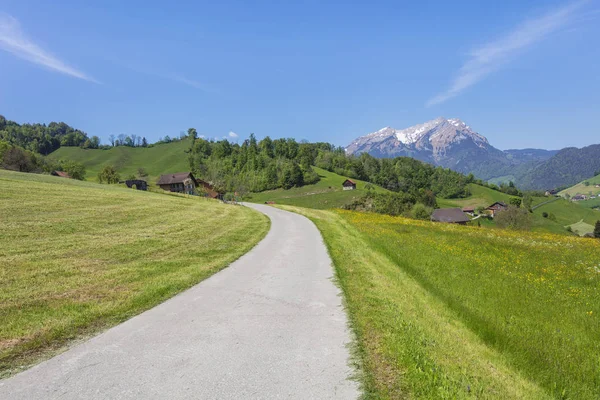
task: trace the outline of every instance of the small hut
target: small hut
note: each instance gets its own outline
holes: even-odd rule
[[[431,221],[435,222],[452,223],[464,225],[471,220],[469,218],[460,208],[446,208],[444,209],[437,209],[433,212],[431,217]]]
[[[342,183],[343,189],[344,190],[355,190],[356,188],[356,183],[349,179],[347,179]]]

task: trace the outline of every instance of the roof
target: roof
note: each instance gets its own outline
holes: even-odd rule
[[[70,176],[67,172],[61,171],[53,171],[52,175],[53,175],[65,178],[70,178]]]
[[[457,223],[466,222],[470,221],[469,217],[459,208],[446,208],[444,209],[435,209],[432,215],[430,220],[438,222]]]
[[[356,185],[356,183],[349,179],[346,179],[342,184],[342,185],[346,185],[346,183],[350,183],[352,185]]]
[[[500,206],[506,208],[508,207],[506,203],[502,202],[496,202],[494,203],[488,207],[486,208],[489,209],[490,209],[494,207],[495,206]]]
[[[157,183],[157,185],[166,185],[178,183],[183,183],[183,181],[191,177],[191,178],[195,180],[195,179],[191,173],[192,172],[182,172],[178,173],[161,175]]]
[[[467,207],[465,207],[461,210],[464,212],[471,212],[475,211],[475,207],[471,206]]]

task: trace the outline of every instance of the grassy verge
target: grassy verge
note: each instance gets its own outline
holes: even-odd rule
[[[253,247],[268,232],[268,218],[248,208],[228,205],[205,199],[170,196],[47,176],[0,171],[0,374],[5,376],[61,348],[70,340],[92,334],[125,320],[191,286],[223,268]]]
[[[397,398],[598,398],[600,394],[600,321],[600,295],[597,290],[600,280],[600,242],[546,234],[520,233],[436,224],[385,216],[344,211],[320,211],[287,207],[311,218],[321,231],[329,249],[345,297],[365,369],[364,384],[368,398],[386,399]]]

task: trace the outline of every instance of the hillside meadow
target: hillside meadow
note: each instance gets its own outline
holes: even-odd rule
[[[12,172],[0,170],[0,322],[0,376],[9,375],[63,348],[69,341],[90,335],[123,321],[165,300],[225,267],[254,246],[269,230],[269,221],[265,216],[245,207],[224,204],[213,200],[144,192],[111,185],[101,185],[49,176]]]
[[[357,184],[356,190],[343,190],[342,183],[348,178],[317,167],[312,167],[320,179],[316,184],[306,185],[289,189],[280,189],[248,194],[248,201],[255,203],[263,203],[269,201],[273,201],[277,204],[281,204],[318,209],[339,208],[356,200],[363,196],[368,192],[367,185],[371,187],[374,192],[389,192],[386,190],[376,185],[355,179],[351,180]]]
[[[386,399],[409,398],[596,399],[600,397],[600,291],[600,241],[540,233],[529,233],[438,224],[395,217],[338,210],[326,211],[280,206],[310,217],[321,231],[335,266],[337,278],[345,296],[353,328],[357,336],[356,353],[364,368],[363,383],[367,398]]]
[[[189,163],[186,152],[190,146],[190,139],[183,139],[176,142],[155,144],[150,147],[137,147],[119,146],[108,149],[85,149],[78,147],[61,147],[47,157],[53,160],[68,160],[82,163],[86,169],[86,180],[96,182],[98,173],[107,165],[111,165],[115,167],[123,179],[130,175],[137,175],[138,168],[144,168],[148,174],[148,183],[153,184],[157,181],[161,174],[190,171]]]

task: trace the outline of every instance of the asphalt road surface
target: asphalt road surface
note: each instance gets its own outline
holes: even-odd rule
[[[350,378],[354,371],[349,365],[349,348],[350,336],[339,290],[331,280],[333,273],[331,262],[319,232],[309,220],[302,216],[262,205],[249,205],[271,217],[272,224],[270,232],[255,248],[227,268],[177,296],[53,358],[8,379],[0,380],[0,399],[335,399],[356,399],[359,395],[358,384]]]

